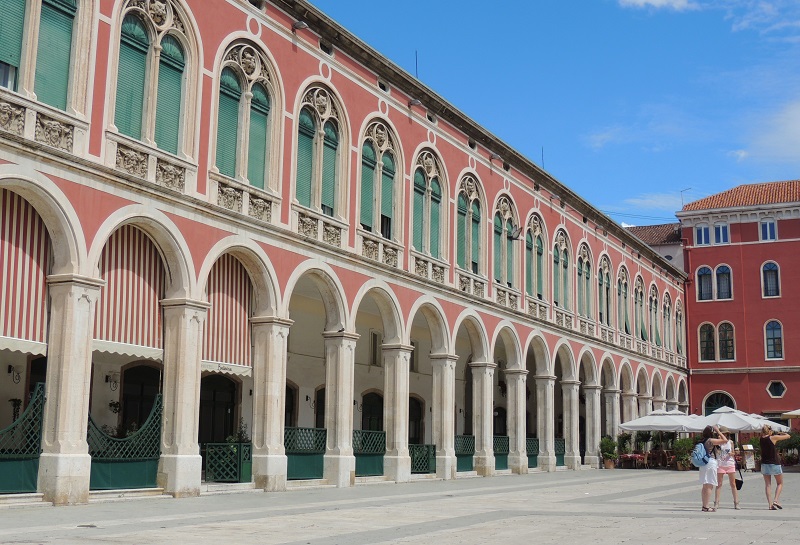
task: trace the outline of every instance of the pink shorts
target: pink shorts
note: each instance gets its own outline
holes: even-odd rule
[[[734,474],[735,472],[735,465],[731,465],[729,466],[719,466],[717,470],[718,474]]]

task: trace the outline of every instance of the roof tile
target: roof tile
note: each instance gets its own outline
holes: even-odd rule
[[[682,211],[690,211],[731,208],[785,203],[800,202],[800,180],[790,180],[792,181],[773,182],[741,185],[726,191],[688,203],[683,207]]]
[[[680,223],[670,223],[664,224],[645,226],[632,226],[626,227],[627,230],[650,246],[669,244],[680,244]]]

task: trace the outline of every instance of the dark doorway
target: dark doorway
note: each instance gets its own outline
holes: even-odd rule
[[[469,365],[470,357],[465,370],[465,374],[464,417],[464,435],[473,435],[473,383],[472,370]]]
[[[122,374],[121,417],[122,430],[135,430],[142,426],[150,414],[156,397],[160,390],[161,373],[159,369],[146,365],[135,365],[125,369]]]
[[[315,427],[321,429],[325,429],[325,388],[321,388],[316,391],[315,396]]]
[[[494,426],[494,436],[507,436],[507,413],[505,408],[501,407],[496,407],[493,414],[494,416],[493,424]]]
[[[37,383],[46,383],[47,357],[41,357],[30,361],[28,392],[25,402],[26,407],[28,402],[29,402]]]
[[[423,426],[424,418],[424,410],[423,403],[418,399],[412,396],[409,400],[409,444],[423,444],[424,430]]]
[[[297,390],[294,386],[286,385],[285,402],[285,427],[295,427],[297,424]]]
[[[362,430],[379,431],[383,431],[383,399],[381,395],[376,393],[369,393],[363,397],[362,410]]]
[[[199,429],[199,443],[207,443],[224,442],[228,436],[233,435],[236,429],[235,421],[237,385],[234,381],[220,375],[210,375],[202,378],[201,383]]]

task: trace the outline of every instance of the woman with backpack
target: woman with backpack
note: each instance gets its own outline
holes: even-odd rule
[[[729,440],[720,431],[717,426],[706,426],[702,433],[702,443],[705,449],[707,457],[707,463],[699,468],[699,479],[702,486],[701,495],[703,512],[715,512],[716,508],[712,505],[712,495],[718,483],[718,478],[717,474],[718,466],[717,460],[714,456],[714,449],[720,445],[726,444]]]

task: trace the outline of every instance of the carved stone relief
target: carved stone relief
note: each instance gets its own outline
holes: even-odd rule
[[[5,102],[0,102],[0,129],[10,132],[17,135],[23,135],[24,129],[24,108],[18,107],[12,104]]]
[[[437,265],[432,265],[432,277],[433,281],[443,285],[445,280],[444,277],[444,267]]]
[[[323,239],[324,242],[333,246],[341,247],[341,229],[335,225],[324,224]]]
[[[384,247],[384,263],[390,266],[394,267],[398,267],[398,253],[396,249],[387,247]]]
[[[167,188],[183,193],[185,188],[185,169],[161,160],[157,160],[156,177],[156,183]]]
[[[378,150],[382,153],[388,150],[393,150],[395,146],[390,132],[382,122],[377,121],[372,123],[371,123],[366,132],[366,137],[371,139],[375,144]]]
[[[272,203],[268,200],[254,197],[251,194],[249,204],[249,216],[266,222],[271,222]]]
[[[415,273],[419,276],[426,278],[429,276],[428,269],[428,261],[422,259],[416,258],[415,261]]]
[[[534,215],[529,219],[528,227],[531,233],[534,238],[537,236],[541,236],[543,232],[541,220],[538,215]]]
[[[418,167],[422,167],[428,178],[430,179],[435,177],[440,178],[440,174],[441,170],[437,159],[433,153],[429,151],[424,151],[417,157],[417,161],[416,163]]]
[[[513,294],[509,294],[509,307],[513,310],[517,310],[518,306],[518,296]]]
[[[264,84],[269,88],[271,83],[274,79],[270,69],[271,65],[268,59],[261,51],[249,44],[237,44],[228,51],[225,56],[225,63],[229,65],[233,64],[237,65],[248,80],[248,88],[252,89],[252,86],[257,82]]]
[[[462,292],[471,293],[471,282],[470,278],[464,275],[459,275],[459,288]]]
[[[507,293],[503,290],[497,290],[497,296],[496,294],[497,302],[497,303],[506,306],[507,302]]]
[[[174,28],[185,34],[185,26],[172,0],[130,0],[125,9],[137,8],[140,14],[150,19],[150,20],[162,35],[168,30]]]
[[[315,109],[324,123],[328,119],[333,118],[338,120],[339,116],[335,102],[331,98],[329,93],[326,89],[319,87],[313,87],[306,92],[303,100],[303,104],[308,105]]]
[[[35,140],[46,144],[50,146],[72,152],[73,144],[73,127],[48,117],[38,112],[37,117],[35,133]]]
[[[118,144],[116,158],[116,167],[129,174],[142,178],[147,178],[147,168],[148,158],[147,154],[131,149]]]
[[[363,256],[374,260],[378,260],[379,256],[379,247],[378,243],[374,241],[366,238],[363,242],[362,251]]]
[[[230,210],[241,213],[243,196],[242,191],[232,187],[227,186],[223,184],[219,184],[218,197],[218,204],[223,207]]]
[[[479,196],[477,189],[477,181],[470,175],[467,175],[462,178],[459,188],[463,192],[467,195],[468,202],[478,198]]]
[[[474,281],[473,286],[473,292],[476,297],[484,298],[485,288],[484,283],[479,281]]]
[[[298,217],[298,229],[300,234],[307,237],[316,239],[318,231],[318,223],[316,219],[311,217],[300,214]]]

